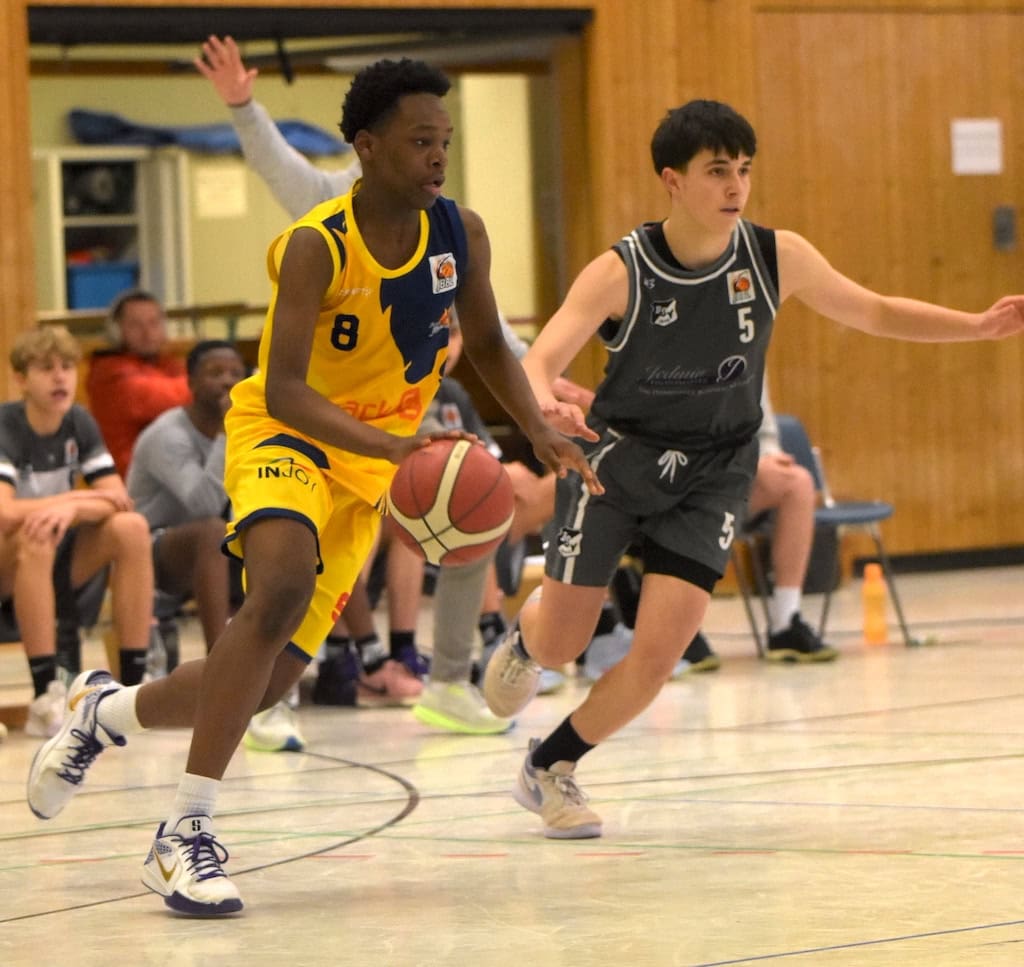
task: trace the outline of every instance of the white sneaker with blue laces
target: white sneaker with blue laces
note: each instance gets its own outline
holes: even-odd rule
[[[532,755],[541,742],[533,737],[513,791],[513,797],[521,806],[541,816],[544,824],[544,835],[549,838],[562,839],[594,838],[602,835],[602,819],[586,805],[587,797],[578,786],[574,777],[575,763],[563,761],[553,763],[548,770],[532,765]]]
[[[100,699],[123,688],[105,670],[90,670],[80,673],[67,691],[67,706],[63,721],[57,733],[39,748],[31,764],[27,787],[28,804],[33,813],[41,819],[49,819],[57,816],[80,787],[88,769],[99,754],[110,745],[126,745],[125,737],[106,730],[97,720],[96,711]]]
[[[142,884],[163,897],[165,905],[176,913],[198,917],[215,917],[239,913],[244,907],[237,889],[224,871],[222,866],[230,855],[215,837],[211,817],[203,815],[191,815],[180,819],[171,831],[162,822],[143,867]]]

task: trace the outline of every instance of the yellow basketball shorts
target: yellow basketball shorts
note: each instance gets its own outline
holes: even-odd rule
[[[224,546],[227,553],[244,561],[244,531],[262,518],[290,518],[307,526],[316,536],[319,555],[316,588],[309,608],[289,648],[307,661],[313,658],[344,608],[356,580],[374,544],[382,516],[378,509],[340,484],[331,474],[330,462],[324,452],[303,439],[286,433],[254,433],[255,426],[228,435],[224,483],[230,500],[234,519],[228,523]]]

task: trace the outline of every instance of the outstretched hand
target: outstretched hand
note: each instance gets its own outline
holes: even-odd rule
[[[568,439],[552,426],[546,426],[540,435],[531,438],[535,456],[560,478],[564,478],[570,470],[574,470],[581,475],[589,492],[596,495],[604,493],[604,489],[579,446]]]
[[[256,68],[246,69],[237,46],[232,37],[226,35],[223,41],[212,35],[202,45],[202,56],[196,57],[193,62],[199,72],[211,82],[223,102],[229,107],[244,105],[251,100],[253,83],[258,73]]]
[[[580,407],[574,403],[564,402],[554,399],[539,402],[540,409],[547,422],[554,428],[567,436],[578,437],[593,442],[599,439],[599,435],[590,428],[586,423],[585,417]]]
[[[1001,298],[982,314],[982,318],[980,326],[982,338],[999,339],[1014,335],[1024,330],[1024,295],[1012,295]]]

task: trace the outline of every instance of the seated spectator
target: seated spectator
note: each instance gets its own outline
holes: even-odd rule
[[[175,597],[194,596],[208,652],[230,618],[230,561],[221,549],[230,508],[223,481],[225,448],[224,417],[230,405],[230,391],[246,374],[245,363],[231,342],[207,339],[194,345],[185,362],[191,401],[162,413],[140,434],[134,449],[128,477],[128,490],[152,532],[152,555],[157,589]],[[245,736],[246,746],[272,751],[300,751],[305,745],[289,705],[281,703],[255,716]]]
[[[163,308],[154,296],[140,289],[133,289],[120,294],[110,306],[109,325],[113,348],[96,351],[90,360],[86,385],[89,405],[120,475],[126,476],[134,444],[140,432],[165,410],[189,402],[188,381],[182,361],[167,350],[168,336]]]
[[[146,520],[132,509],[131,501],[91,414],[74,402],[80,347],[65,327],[48,327],[25,332],[16,339],[9,358],[23,399],[0,405],[0,597],[13,597],[14,611],[30,666],[35,697],[30,706],[26,733],[51,737],[59,728],[64,716],[65,689],[56,672],[56,619],[58,600],[67,601],[108,566],[113,603],[113,618],[120,645],[120,676],[137,684],[142,680],[150,631],[153,590],[153,577]]]

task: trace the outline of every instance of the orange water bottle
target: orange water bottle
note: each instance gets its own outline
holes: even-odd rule
[[[880,564],[876,563],[865,564],[862,587],[863,631],[865,643],[872,645],[886,644],[888,640],[887,615],[887,591]]]

